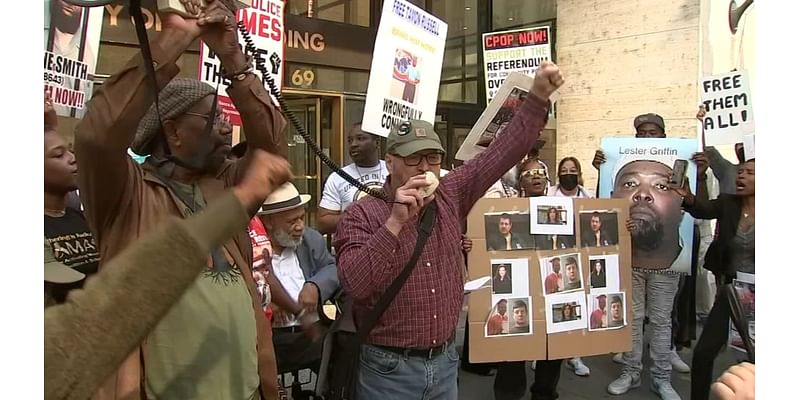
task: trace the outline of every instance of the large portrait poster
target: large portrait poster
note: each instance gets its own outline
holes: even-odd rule
[[[682,197],[669,188],[674,162],[679,159],[688,161],[686,176],[692,189],[696,194],[696,165],[690,160],[697,147],[696,139],[636,138],[607,138],[602,140],[601,147],[607,159],[600,167],[600,198],[618,198],[627,200],[630,206],[630,217],[636,224],[631,234],[632,252],[632,267],[647,269],[663,269],[667,267],[674,272],[691,273],[693,233],[693,218],[682,210]]]
[[[239,33],[239,41],[246,54],[253,57],[255,63],[261,62],[268,70],[279,90],[283,87],[283,62],[284,48],[283,44],[284,28],[284,2],[280,0],[248,0],[251,6],[237,11],[236,18],[244,24],[256,48],[255,52],[246,48],[244,36]],[[222,78],[221,63],[219,58],[201,41],[199,66],[198,71],[200,80],[218,88],[218,100],[223,112],[230,120],[233,125],[242,126],[241,117],[227,94],[226,90],[230,82]],[[270,91],[267,82],[260,70],[254,69],[255,74],[262,79],[264,86]],[[278,104],[276,99],[271,95],[274,104]]]
[[[91,96],[93,88],[92,80],[96,66],[104,9],[100,7],[91,8],[72,5],[62,0],[45,0],[44,9],[44,93],[52,99],[56,113],[60,116],[78,118],[82,118],[85,110],[85,105]]]
[[[416,119],[434,122],[444,50],[448,27],[446,23],[405,0],[384,1],[384,4],[373,55],[362,127],[364,131],[387,137],[392,127],[405,120]]]
[[[552,60],[550,26],[540,26],[525,29],[486,33],[482,35],[484,67],[485,73],[487,103],[488,105],[499,90],[509,73],[518,72],[533,77],[540,64],[545,61]]]

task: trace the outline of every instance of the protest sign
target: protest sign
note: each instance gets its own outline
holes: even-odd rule
[[[743,139],[743,143],[745,155],[745,160],[750,160],[755,158],[755,133],[750,135],[745,135]]]
[[[92,81],[97,59],[103,16],[103,8],[74,6],[61,0],[45,0],[44,89],[46,95],[53,100],[54,108],[58,116],[82,118],[85,111],[85,105],[91,96],[93,89]]]
[[[364,131],[387,137],[392,127],[399,124],[404,120],[417,119],[434,123],[444,50],[448,27],[446,23],[405,0],[384,1],[383,9],[372,60],[362,127]]]
[[[697,141],[692,139],[638,138],[606,138],[601,141],[601,147],[607,159],[600,167],[600,184],[598,198],[623,198],[630,204],[630,213],[636,224],[636,229],[632,232],[633,258],[633,268],[660,269],[668,268],[674,272],[691,273],[691,261],[693,237],[693,218],[682,210],[682,197],[668,188],[675,159],[690,160],[697,147]],[[696,194],[696,164],[689,160],[686,177],[692,190]],[[643,202],[642,197],[650,198]]]
[[[747,73],[743,71],[736,71],[731,73],[704,77],[701,82],[700,87],[702,92],[701,101],[706,110],[706,114],[702,121],[705,138],[705,145],[710,146],[738,143],[742,142],[744,135],[754,133],[755,128],[752,101]]]
[[[583,246],[572,240],[570,248],[553,247],[550,240],[530,233],[530,228],[526,225],[537,212],[529,198],[482,198],[474,205],[467,218],[467,235],[474,243],[473,249],[468,255],[469,279],[485,278],[491,281],[491,290],[485,289],[470,291],[468,299],[469,309],[467,322],[475,335],[470,335],[470,363],[557,359],[630,351],[631,344],[632,305],[624,300],[631,298],[632,287],[630,234],[623,228],[628,216],[627,202],[619,199],[569,199],[575,233],[583,227],[578,215],[602,212],[617,217],[603,226],[607,229],[613,224],[615,231],[620,232],[618,241],[612,246],[603,247]],[[497,234],[506,238],[507,246],[496,246],[488,244]],[[605,323],[594,326],[590,325],[590,319],[599,317]],[[597,274],[602,274],[603,285],[598,284]],[[602,267],[593,267],[599,262]]]
[[[755,274],[740,273],[737,273],[737,279],[733,279],[733,285],[742,308],[742,312],[741,317],[744,319],[743,324],[747,330],[747,334],[750,338],[751,343],[755,344]],[[728,346],[735,350],[746,352],[746,348],[741,333],[737,330],[732,318],[729,324]]]
[[[550,26],[540,26],[525,29],[485,33],[482,38],[487,102],[489,104],[500,88],[509,74],[517,72],[533,77],[541,62],[552,60]]]
[[[245,54],[253,57],[255,63],[262,62],[269,71],[279,90],[281,89],[283,80],[283,72],[284,2],[280,0],[250,0],[251,6],[237,11],[236,19],[244,24],[256,48],[255,52],[246,49],[244,37],[239,33],[239,44],[245,50]],[[227,94],[226,89],[230,81],[222,77],[222,67],[219,58],[205,43],[201,42],[199,68],[199,80],[218,88],[220,106],[225,115],[229,118],[232,124],[241,126],[241,117]],[[266,81],[259,70],[255,68],[254,73],[262,80],[265,87],[270,91]],[[277,105],[277,100],[271,95],[273,102]]]
[[[495,96],[481,115],[457,152],[455,158],[462,161],[466,161],[473,158],[485,150],[497,136],[501,135],[528,94],[529,89],[533,84],[534,78],[520,73],[511,73],[507,77]]]

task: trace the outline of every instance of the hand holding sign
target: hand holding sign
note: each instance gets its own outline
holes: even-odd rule
[[[534,79],[534,83],[531,90],[533,94],[546,101],[550,98],[550,96],[565,82],[558,66],[550,61],[544,61],[537,70]]]
[[[219,0],[208,0],[206,9],[200,14],[197,24],[203,29],[202,36],[203,41],[213,50],[217,53],[225,66],[227,58],[241,53],[238,41],[236,26],[237,22],[233,12],[229,9]],[[243,62],[238,63],[240,64],[234,66],[228,65],[228,67],[240,67]]]

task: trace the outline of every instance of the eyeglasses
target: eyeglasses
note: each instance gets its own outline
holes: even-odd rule
[[[410,166],[418,166],[421,162],[424,157],[428,165],[441,165],[443,158],[443,154],[437,152],[423,155],[413,154],[403,158],[405,165]]]
[[[214,125],[221,124],[230,123],[229,117],[221,111],[218,110],[215,114],[214,121]],[[209,118],[208,114],[199,113],[188,111],[183,114],[202,118],[208,122]]]
[[[545,170],[543,169],[535,168],[537,169],[531,169],[523,171],[520,176],[522,177],[541,178],[546,178],[547,174]]]

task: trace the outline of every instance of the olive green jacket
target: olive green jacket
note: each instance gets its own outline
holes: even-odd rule
[[[229,189],[202,212],[188,219],[182,220],[176,217],[151,234],[132,244],[87,281],[83,289],[72,291],[65,303],[46,308],[44,313],[45,399],[88,399],[142,341],[196,279],[207,264],[207,257],[211,250],[246,228],[249,219],[245,209]]]

